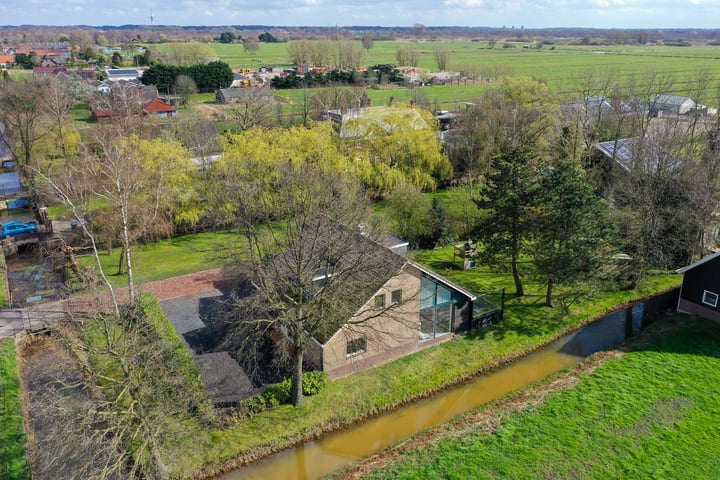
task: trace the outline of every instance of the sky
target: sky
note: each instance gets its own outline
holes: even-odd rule
[[[720,28],[720,0],[352,0],[81,0],[0,0],[0,25],[149,25],[152,12],[154,25],[205,25],[212,26],[235,25],[308,26],[411,26],[415,24],[430,26],[470,26],[542,28],[563,27],[613,28]]]

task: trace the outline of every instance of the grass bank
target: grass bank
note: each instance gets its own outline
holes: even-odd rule
[[[533,350],[611,308],[652,294],[678,284],[681,278],[677,275],[659,273],[646,277],[638,290],[601,291],[587,286],[579,290],[558,290],[558,307],[554,309],[544,307],[544,285],[529,278],[525,285],[529,295],[520,298],[508,295],[504,322],[468,336],[461,336],[436,347],[419,352],[388,364],[335,381],[319,394],[309,398],[300,408],[284,405],[250,418],[230,419],[224,428],[203,430],[199,425],[187,426],[192,433],[178,442],[192,441],[194,447],[183,454],[182,478],[195,478],[212,475],[329,431],[346,426],[434,392]],[[218,254],[224,244],[239,240],[230,233],[219,236],[215,234],[191,235],[142,247],[135,257],[136,274],[145,280],[165,278],[177,274],[208,268],[220,261]],[[443,249],[420,253],[415,257],[419,262],[445,275],[450,268],[449,278],[477,293],[504,287],[511,291],[513,280],[508,272],[494,272],[487,269],[459,270],[459,263],[453,264],[452,247]],[[102,261],[114,266],[118,258],[110,257]],[[125,277],[116,277],[121,282]]]
[[[198,442],[197,454],[203,459],[215,459],[200,469],[207,476],[238,466],[272,452],[332,430],[360,421],[370,416],[393,409],[412,400],[425,396],[531,351],[572,329],[605,312],[614,305],[628,302],[676,284],[678,276],[663,275],[649,279],[640,291],[599,293],[583,302],[571,303],[565,308],[550,309],[542,306],[542,295],[530,296],[519,299],[509,298],[506,317],[502,323],[467,336],[458,337],[451,341],[347,378],[336,380],[318,395],[311,397],[300,407],[283,406],[249,419],[242,419],[224,429],[208,433],[204,442]],[[509,276],[474,270],[463,273],[467,278],[451,273],[459,283],[470,284],[472,276],[492,278],[499,284],[512,282]]]
[[[11,480],[31,479],[25,448],[26,436],[23,425],[22,402],[16,358],[14,339],[1,339],[0,344],[0,478]]]
[[[396,460],[366,476],[373,479],[439,478],[719,478],[720,474],[720,432],[715,426],[720,418],[720,325],[696,317],[677,315],[653,333],[644,333],[626,343],[627,353],[616,356],[598,366],[591,375],[579,376],[579,383],[572,388],[549,392],[544,402],[521,402],[522,410],[509,412],[499,408],[499,414],[489,413],[490,418],[480,416],[438,431],[437,435],[416,444],[410,449],[398,449]]]

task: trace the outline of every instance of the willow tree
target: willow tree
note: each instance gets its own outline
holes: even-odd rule
[[[356,118],[348,121],[340,135],[346,138],[345,143],[348,154],[359,166],[361,179],[365,185],[381,196],[386,194],[399,184],[409,183],[425,190],[434,190],[440,182],[451,178],[453,171],[450,162],[442,149],[442,145],[437,134],[438,129],[435,121],[431,114],[424,110],[401,105],[397,106],[369,108]]]
[[[199,222],[200,214],[193,186],[195,167],[186,151],[179,142],[161,139],[143,139],[135,135],[119,137],[115,128],[101,128],[95,132],[92,143],[81,154],[67,158],[63,171],[55,175],[46,175],[48,194],[71,207],[81,227],[95,241],[98,235],[104,235],[109,242],[118,241],[122,248],[118,269],[119,273],[127,273],[130,301],[135,299],[135,286],[131,248],[138,238],[155,239],[172,235],[175,221],[194,223]]]
[[[243,197],[248,193],[237,186],[250,184],[264,196],[263,201],[267,210],[272,210],[272,205],[277,203],[275,188],[278,184],[281,169],[288,165],[299,167],[314,167],[329,175],[336,172],[354,172],[354,166],[348,162],[340,150],[335,132],[328,123],[313,124],[310,128],[301,127],[265,129],[252,128],[244,132],[223,136],[223,156],[211,165],[207,173],[208,180],[205,185],[203,194],[207,199],[209,207],[207,217],[211,222],[222,225],[232,224],[237,214],[242,213]]]

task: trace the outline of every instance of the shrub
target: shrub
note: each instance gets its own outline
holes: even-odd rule
[[[327,384],[329,380],[328,373],[321,371],[312,371],[303,373],[303,395],[310,396],[315,395],[321,391]]]

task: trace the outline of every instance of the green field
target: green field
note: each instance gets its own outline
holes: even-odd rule
[[[490,432],[478,424],[471,424],[460,434],[438,435],[437,440],[402,453],[393,463],[368,475],[371,479],[488,479],[495,478],[536,479],[574,478],[593,479],[620,478],[720,478],[720,431],[715,426],[720,418],[720,387],[718,383],[720,364],[720,325],[695,317],[678,315],[664,323],[649,342],[644,333],[629,342],[630,353],[607,362],[573,388],[550,394],[548,401],[514,413],[497,415],[496,427]]]
[[[693,81],[702,70],[716,83],[720,78],[720,46],[686,47],[658,46],[594,46],[546,45],[542,49],[522,48],[523,43],[514,43],[515,48],[501,48],[500,44],[491,50],[485,42],[448,42],[442,43],[450,52],[450,69],[458,69],[471,65],[479,66],[479,72],[505,71],[515,76],[527,76],[546,81],[554,92],[571,97],[579,91],[579,86],[591,76],[598,76],[615,72],[627,82],[633,75],[641,79],[651,74],[667,74],[675,83],[678,92],[685,91],[697,85]],[[260,44],[259,51],[252,53],[245,53],[241,45],[210,44],[222,60],[230,64],[233,68],[254,67],[265,65],[290,66],[286,43],[274,44]],[[434,50],[440,42],[416,42],[376,41],[373,48],[365,55],[365,65],[396,63],[395,52],[400,45],[416,47],[420,54],[419,67],[431,70],[437,69],[433,55]]]

